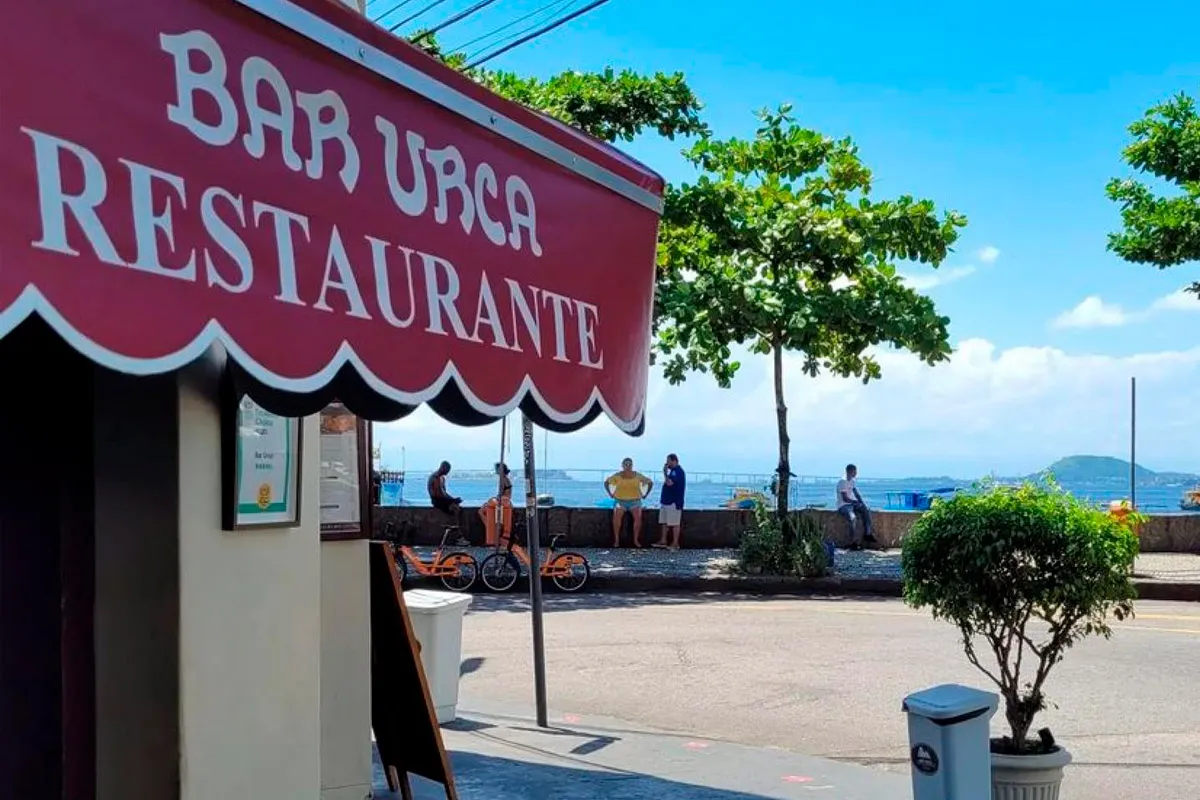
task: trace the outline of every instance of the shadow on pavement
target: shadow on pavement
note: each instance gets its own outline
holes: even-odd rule
[[[603,610],[636,607],[652,607],[684,606],[716,602],[757,602],[761,603],[784,602],[899,602],[894,599],[875,595],[831,595],[809,594],[784,595],[780,594],[735,594],[723,592],[683,593],[632,592],[628,593],[583,593],[575,595],[554,594],[548,591],[544,595],[544,609],[548,614],[582,610]],[[527,583],[521,582],[508,594],[478,594],[467,611],[468,615],[502,612],[521,613],[530,611]]]
[[[487,660],[483,657],[470,657],[462,660],[460,664],[460,678],[478,671]]]
[[[587,769],[528,762],[471,753],[454,752],[451,756],[460,800],[537,800],[559,798],[574,800],[749,800],[763,800],[767,796],[691,785],[643,774],[607,769]],[[414,777],[412,783],[416,800],[437,800],[446,796],[440,785]],[[399,800],[399,793],[388,792],[378,769],[374,797],[380,800]]]

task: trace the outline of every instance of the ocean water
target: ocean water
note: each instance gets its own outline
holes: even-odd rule
[[[611,506],[602,484],[606,471],[572,471],[565,476],[559,473],[537,477],[537,493],[553,495],[555,505],[580,508]],[[685,506],[695,509],[720,509],[738,488],[766,492],[771,476],[738,475],[733,476],[710,473],[689,474]],[[868,506],[880,509],[899,508],[897,493],[951,488],[970,488],[971,482],[963,481],[903,480],[875,480],[859,478],[859,490]],[[792,508],[809,506],[834,508],[836,478],[793,478],[790,495]],[[496,494],[496,481],[477,472],[457,476],[452,473],[447,482],[452,494],[462,497],[466,505],[477,506]],[[1137,504],[1140,510],[1151,512],[1179,511],[1179,501],[1189,486],[1147,486],[1137,488]],[[1100,505],[1129,497],[1128,486],[1106,482],[1102,484],[1063,484],[1063,488],[1083,500]],[[425,490],[426,472],[410,472],[403,493],[403,504],[427,506],[429,502]],[[659,485],[655,485],[646,503],[650,508],[658,505]],[[523,494],[523,485],[518,474],[514,473],[515,494],[519,497]]]

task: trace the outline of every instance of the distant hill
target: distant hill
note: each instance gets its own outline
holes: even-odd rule
[[[1127,460],[1106,456],[1074,455],[1059,460],[1048,466],[1043,472],[1050,472],[1059,482],[1086,483],[1128,482],[1129,477],[1130,464]],[[1200,482],[1200,476],[1188,473],[1166,472],[1155,472],[1137,464],[1135,468],[1137,482],[1142,485],[1167,485],[1184,484]]]

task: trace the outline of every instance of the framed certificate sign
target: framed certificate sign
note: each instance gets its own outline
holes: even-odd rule
[[[369,461],[370,455],[367,424],[338,402],[325,407],[320,416],[320,527],[323,540],[370,538],[370,509],[369,502],[370,483]]]
[[[236,401],[236,408],[227,409],[223,517],[223,526],[226,530],[297,527],[300,523],[302,420],[279,416],[259,407],[250,397],[242,397]]]

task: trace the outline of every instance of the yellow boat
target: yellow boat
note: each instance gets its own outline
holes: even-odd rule
[[[759,504],[767,504],[767,497],[760,491],[747,488],[734,488],[733,497],[723,503],[725,508],[743,510],[752,508]]]

